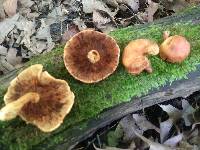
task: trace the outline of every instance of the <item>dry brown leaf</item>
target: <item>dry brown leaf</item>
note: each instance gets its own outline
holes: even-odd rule
[[[139,8],[139,0],[117,0],[118,3],[122,3],[127,5],[135,12],[137,12]]]
[[[132,116],[135,122],[140,128],[143,132],[149,129],[153,129],[159,133],[160,133],[160,129],[154,125],[149,121],[147,119],[144,115],[138,114],[133,114]]]
[[[152,1],[153,0],[148,0],[148,4],[149,4],[148,8],[146,9],[148,22],[152,22],[153,20],[153,16],[158,9],[159,5],[159,4]]]
[[[6,13],[9,17],[12,16],[16,14],[17,6],[17,0],[5,0],[3,4],[4,9]]]
[[[31,7],[34,3],[33,1],[29,0],[19,0],[19,2],[22,6],[23,7],[27,7],[27,8]]]
[[[110,5],[114,7],[118,7],[118,4],[116,0],[102,0],[106,2],[105,3]]]
[[[13,66],[7,62],[5,56],[0,56],[0,64],[1,68],[5,69],[3,70],[2,71],[6,73],[7,72],[13,70],[14,70],[14,66]]]
[[[114,17],[117,13],[118,9],[114,10],[116,11],[111,11],[111,10],[104,2],[97,0],[82,0],[83,7],[83,11],[86,13],[91,13],[95,10],[100,10],[105,12],[112,17]]]
[[[79,30],[77,26],[73,24],[71,25],[67,25],[67,29],[62,36],[61,40],[61,44],[65,44],[69,39],[77,33],[79,32]]]
[[[150,140],[145,137],[139,133],[135,130],[134,131],[135,135],[139,137],[139,138],[145,142],[150,146],[149,150],[172,150],[170,147],[157,143]]]
[[[8,63],[15,67],[15,66],[20,65],[22,61],[22,57],[21,56],[17,56],[17,49],[15,48],[10,48],[8,51],[6,58]]]
[[[4,57],[7,53],[7,48],[3,47],[5,46],[0,45],[0,55],[4,55]]]
[[[95,10],[93,12],[93,21],[96,27],[100,29],[105,28],[105,24],[109,23],[111,20],[112,19],[102,16],[102,15],[99,11]]]
[[[87,27],[82,19],[81,20],[79,16],[78,19],[77,17],[74,21],[74,24],[77,25],[80,31],[85,30]]]
[[[33,19],[39,16],[39,13],[36,11],[32,11],[31,7],[34,5],[34,2],[30,0],[19,0],[18,3],[19,3],[18,8],[19,13],[23,15],[24,16],[26,16],[26,18]]]
[[[4,40],[7,35],[8,35],[11,30],[13,30],[14,26],[15,28],[15,24],[16,24],[19,17],[19,15],[17,14],[13,16],[13,17],[5,19],[4,21],[0,22],[0,45]]]
[[[3,6],[4,5],[0,5],[0,21],[4,19],[5,19],[5,14]],[[5,0],[0,0],[0,3],[3,4],[3,1]]]

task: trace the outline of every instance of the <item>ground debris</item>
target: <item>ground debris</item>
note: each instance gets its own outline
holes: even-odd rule
[[[33,56],[41,54],[52,50],[56,44],[65,43],[71,36],[80,31],[89,28],[103,32],[108,33],[119,27],[126,27],[130,25],[152,22],[155,19],[169,15],[168,10],[177,11],[180,4],[182,8],[183,3],[198,3],[194,0],[182,0],[160,1],[160,2],[149,0],[81,0],[65,0],[61,1],[47,0],[40,0],[36,1],[30,0],[0,0],[1,3],[0,8],[0,46],[6,47],[7,49],[12,48],[16,48],[23,59],[24,58],[30,58]],[[75,25],[77,29],[70,27]],[[2,60],[7,62],[9,64],[8,60]]]
[[[102,136],[102,138],[107,136],[108,141],[106,141],[100,137],[99,141],[103,141],[100,148],[105,150],[114,149],[118,149],[122,150],[125,149],[129,149],[131,145],[134,145],[134,149],[139,149],[143,150],[147,148],[151,150],[170,150],[175,149],[179,150],[186,149],[199,149],[200,147],[199,140],[200,142],[200,124],[199,119],[195,120],[195,114],[199,114],[200,110],[198,105],[196,103],[196,108],[193,108],[194,104],[190,104],[186,99],[181,98],[173,101],[177,101],[173,103],[168,102],[168,104],[165,102],[161,104],[147,108],[145,108],[142,112],[140,111],[133,114],[130,114],[125,117],[121,119],[114,130],[109,130],[106,135]],[[149,110],[153,110],[152,113],[158,114],[153,117]],[[98,149],[97,146],[99,144],[95,144],[95,149]],[[161,110],[157,111],[157,110],[160,106]],[[160,114],[159,116],[158,111]]]

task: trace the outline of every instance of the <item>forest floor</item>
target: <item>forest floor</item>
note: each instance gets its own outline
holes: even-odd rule
[[[159,1],[155,0],[134,0],[136,1],[128,0],[104,0],[100,1],[96,0],[40,0],[36,1],[28,0],[0,0],[3,5],[0,6],[0,75],[4,74],[14,69],[19,67],[29,60],[31,57],[51,51],[56,45],[63,44],[72,36],[78,32],[87,28],[93,28],[96,30],[107,33],[117,28],[126,27],[132,25],[136,25],[154,21],[154,20],[171,15],[176,12],[183,10],[185,8],[198,3],[199,0],[163,0]]]
[[[137,25],[152,22],[157,19],[169,16],[186,8],[199,3],[199,0],[133,0],[104,0],[100,1],[96,0],[40,0],[36,1],[28,0],[0,0],[1,3],[0,8],[0,75],[5,74],[14,69],[20,67],[34,56],[40,55],[54,49],[57,45],[64,44],[75,34],[85,29],[90,28],[106,33],[108,33],[118,28],[126,27],[132,25]],[[200,91],[186,98],[179,98],[149,107],[129,115],[108,125],[90,138],[77,145],[77,149],[115,149],[149,149],[153,150],[162,149],[200,149]]]

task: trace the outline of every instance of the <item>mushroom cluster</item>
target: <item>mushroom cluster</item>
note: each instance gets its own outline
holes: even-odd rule
[[[117,67],[119,62],[120,50],[115,40],[111,37],[103,33],[91,30],[85,30],[80,32],[74,36],[67,42],[65,47],[64,50],[64,62],[67,69],[70,74],[75,78],[85,83],[94,83],[103,80],[115,71]]]
[[[122,61],[123,64],[128,72],[134,75],[138,75],[139,74],[144,70],[145,70],[151,74],[152,70],[151,64],[147,57],[150,53],[150,55],[155,55],[159,54],[162,59],[172,63],[180,63],[186,59],[190,53],[190,44],[186,39],[185,37],[179,35],[169,36],[169,31],[165,31],[163,34],[164,41],[160,46],[160,47],[154,42],[148,39],[139,39],[131,41],[125,48],[123,52]]]
[[[54,130],[54,129],[58,128],[63,121],[64,117],[69,113],[73,105],[74,101],[74,95],[71,91],[66,81],[54,78],[47,71],[42,72],[43,66],[39,64],[37,64],[29,67],[23,71],[14,79],[11,82],[7,92],[4,97],[5,105],[0,111],[0,120],[4,120],[3,121],[12,119],[19,115],[22,119],[28,123],[34,124],[40,129],[45,132],[49,132]]]
[[[55,78],[45,71],[43,73],[43,65],[37,64],[29,67],[23,71],[14,79],[11,82],[7,92],[4,97],[5,105],[0,111],[0,120],[4,121],[12,119],[19,115],[24,121],[35,125],[44,132],[51,132],[60,126],[64,118],[70,111],[74,102],[74,95],[66,81]],[[69,73],[75,78],[85,83],[94,83],[103,80],[115,71],[119,62],[120,51],[119,47],[114,39],[106,34],[91,30],[85,30],[73,36],[67,43],[64,49],[64,63]],[[122,58],[122,62],[128,72],[134,75],[140,74],[144,70],[151,73],[152,69],[151,64],[147,57],[149,55],[157,55],[159,52],[159,46],[153,41],[146,39],[138,39],[133,41],[132,41],[125,47]],[[160,47],[160,57],[163,59],[173,63],[177,62],[180,63],[190,54],[190,43],[182,36],[177,35],[169,37],[169,33],[165,32],[163,36],[165,40]]]

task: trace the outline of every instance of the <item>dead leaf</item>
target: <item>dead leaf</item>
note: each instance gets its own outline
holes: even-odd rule
[[[149,150],[173,150],[171,148],[166,146],[152,141],[146,138],[139,133],[135,130],[134,132],[136,136],[137,136],[145,142],[150,146]]]
[[[146,9],[148,22],[152,22],[154,20],[153,17],[156,11],[158,10],[159,4],[152,1],[153,0],[148,0],[148,4],[149,4],[148,8]]]
[[[6,0],[3,2],[3,6],[6,13],[9,17],[14,16],[16,14],[17,6],[17,0]]]
[[[13,66],[16,67],[14,66],[20,65],[22,61],[22,57],[21,56],[17,56],[17,49],[15,48],[9,48],[6,58],[7,62]]]
[[[67,25],[67,29],[62,36],[61,40],[61,44],[65,44],[69,39],[77,33],[79,32],[79,30],[77,26],[73,24],[69,25]]]
[[[17,23],[18,18],[19,20],[19,14],[14,15],[13,17],[5,19],[4,21],[0,22],[0,45],[4,40],[5,38],[12,29],[13,31],[13,27],[14,28],[16,23]]]
[[[159,133],[160,133],[160,129],[158,128],[146,119],[146,117],[142,115],[137,114],[133,114],[132,116],[134,119],[136,123],[140,128],[143,132],[149,129],[153,129]]]
[[[119,3],[122,3],[127,5],[133,10],[131,11],[137,12],[139,8],[139,0],[115,0]]]
[[[36,11],[34,11],[30,8],[32,8],[32,5],[33,7],[35,3],[33,1],[29,0],[19,0],[18,3],[19,3],[18,8],[19,14],[23,15],[21,16],[26,16],[26,18],[28,18],[32,20],[39,16],[39,13]]]
[[[13,66],[6,61],[6,57],[4,56],[0,56],[0,65],[3,70],[2,71],[6,73],[10,71],[15,69],[14,66]]]
[[[187,100],[183,99],[182,101],[182,105],[183,109],[182,112],[183,112],[182,116],[185,122],[185,125],[188,126],[192,125],[193,121],[192,119],[192,115],[195,111],[195,109],[189,104]]]
[[[105,24],[109,23],[111,20],[111,19],[107,17],[103,17],[101,13],[97,10],[94,10],[93,13],[93,21],[94,23],[97,27],[98,28],[100,29],[105,27]]]
[[[82,19],[81,20],[79,16],[78,19],[77,17],[74,21],[74,24],[77,25],[80,31],[87,29],[87,27]]]
[[[176,108],[169,104],[170,105],[158,105],[164,110],[162,111],[168,112],[166,113],[170,116],[168,117],[173,120],[173,122],[177,121],[179,118],[180,120],[180,118],[182,114],[180,110]]]
[[[118,8],[118,4],[116,0],[102,0],[106,2],[105,3],[110,5],[116,8],[117,6]]]
[[[187,100],[183,99],[181,100],[183,109],[181,110],[180,110],[176,108],[171,105],[160,105],[161,108],[168,113],[169,117],[169,118],[173,120],[173,122],[175,122],[182,117],[184,119],[185,123],[186,126],[190,126],[192,124],[193,118],[192,120],[192,115],[195,110],[188,102]]]
[[[45,40],[49,37],[51,37],[50,33],[50,29],[49,25],[46,24],[44,20],[45,19],[41,19],[41,25],[39,29],[37,31],[36,38],[41,40]]]
[[[169,119],[165,121],[160,123],[160,131],[161,129],[160,134],[160,139],[161,143],[164,143],[165,140],[167,140],[167,137],[171,128],[172,128],[173,122],[171,119]]]
[[[25,7],[29,8],[35,3],[33,1],[29,0],[19,0],[19,3],[23,6],[21,7]]]
[[[7,48],[3,47],[5,46],[0,45],[0,55],[6,56],[7,52]]]
[[[179,134],[175,136],[174,136],[171,138],[167,140],[162,144],[167,145],[171,147],[176,147],[176,146],[183,138],[183,134]]]
[[[120,120],[119,124],[123,130],[124,134],[123,140],[126,141],[131,141],[136,138],[138,137],[135,135],[135,130],[138,129],[138,132],[141,134],[143,134],[143,130],[139,129],[135,122],[134,118],[130,115],[129,115],[125,117],[121,120]]]
[[[60,23],[67,19],[68,18],[67,16],[69,12],[65,7],[65,6],[61,4],[57,6],[52,8],[52,10],[50,12],[44,20],[46,24],[46,25],[50,25],[54,23]],[[72,6],[71,4],[70,6]]]
[[[117,13],[118,9],[118,7],[115,11],[111,11],[111,10],[104,2],[97,0],[82,0],[83,7],[83,11],[86,13],[93,13],[94,10],[100,10],[106,12],[109,16],[113,18]]]
[[[0,21],[4,19],[5,19],[6,16],[5,15],[4,9],[2,4],[1,6],[0,4]],[[5,0],[0,0],[0,3],[3,4],[3,1]]]

